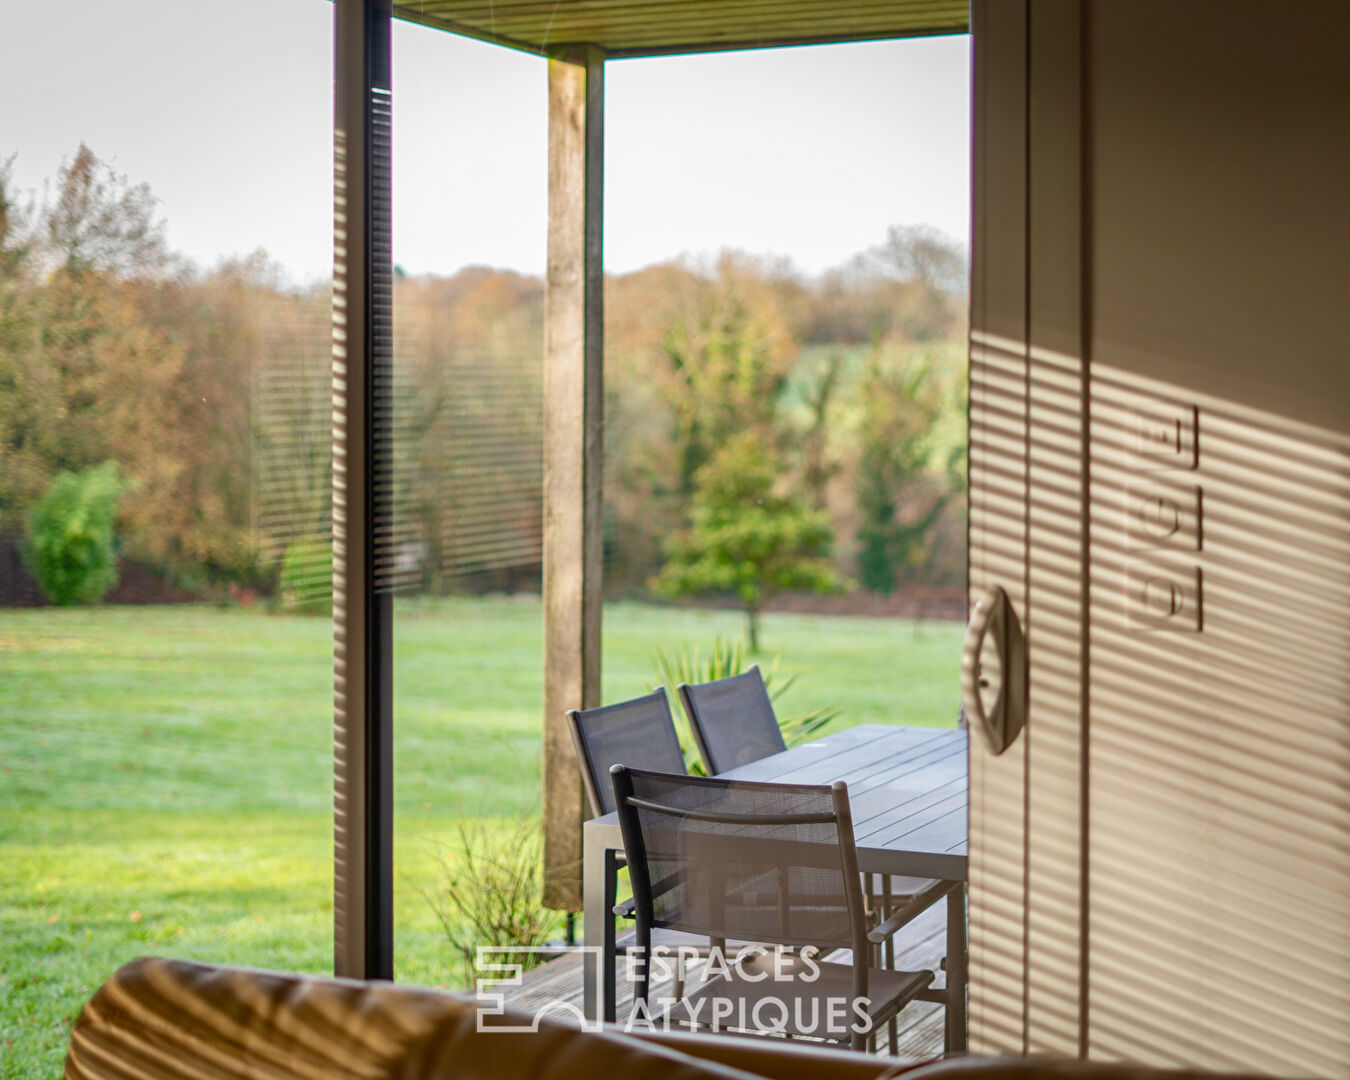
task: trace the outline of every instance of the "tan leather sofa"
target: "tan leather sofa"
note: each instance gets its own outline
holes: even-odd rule
[[[473,1000],[421,987],[295,975],[147,957],[122,967],[86,1003],[74,1025],[65,1070],[66,1080],[577,1080],[879,1080],[905,1074],[907,1080],[1127,1080],[1167,1076],[1179,1080],[1200,1074],[1163,1074],[1122,1066],[1086,1066],[1077,1062],[1022,1059],[959,1059],[916,1067],[898,1065],[887,1059],[774,1041],[671,1033],[640,1037],[615,1032],[582,1032],[548,1016],[539,1020],[537,1032],[478,1031],[478,1010]]]

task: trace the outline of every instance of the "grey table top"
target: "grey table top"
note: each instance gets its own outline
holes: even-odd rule
[[[848,785],[860,870],[871,872],[965,880],[967,876],[967,732],[963,730],[860,725],[723,773],[726,778],[787,783],[824,784],[842,780]],[[589,837],[621,848],[616,815],[610,814],[585,824]]]

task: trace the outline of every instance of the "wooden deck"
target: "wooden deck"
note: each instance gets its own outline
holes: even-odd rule
[[[583,989],[583,957],[577,952],[558,957],[525,973],[519,986],[505,989],[505,1004],[530,1012],[563,1001],[581,1008]],[[935,988],[944,986],[944,975],[938,966],[945,951],[945,902],[939,902],[895,935],[897,966],[909,970],[929,969],[936,973]],[[905,1061],[930,1060],[943,1054],[944,1009],[941,1005],[925,1002],[913,1002],[901,1012],[898,1022],[898,1058]],[[622,978],[623,966],[621,961],[617,1007],[620,1025],[631,1014],[633,987]],[[652,986],[653,999],[669,993],[669,980]],[[879,1053],[889,1053],[884,1032],[879,1039]],[[697,983],[697,968],[691,964],[689,982]]]

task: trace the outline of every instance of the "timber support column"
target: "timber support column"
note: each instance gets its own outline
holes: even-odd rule
[[[335,3],[333,379],[334,836],[334,957],[337,976],[392,979],[392,748],[391,595],[376,573],[376,544],[390,533],[390,484],[377,470],[387,470],[391,452],[392,284],[390,124],[390,0],[339,0]]]
[[[603,432],[603,52],[590,46],[574,55],[548,61],[548,171],[549,193],[548,252],[545,302],[544,535],[543,604],[544,608],[543,787],[545,905],[573,912],[581,909],[581,823],[586,816],[583,788],[564,712],[600,704]]]

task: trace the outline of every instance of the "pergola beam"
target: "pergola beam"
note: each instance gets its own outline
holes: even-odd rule
[[[888,39],[968,32],[969,0],[860,0],[847,4],[825,5],[816,0],[473,0],[397,0],[393,12],[400,18],[542,56],[560,58],[568,50],[590,44],[602,50],[608,59]]]
[[[565,719],[565,710],[596,706],[600,701],[601,629],[603,426],[603,52],[591,46],[548,64],[548,255],[545,299],[544,542],[543,606],[544,610],[543,795],[545,904],[573,912],[581,909],[581,824],[585,816],[582,784]]]
[[[860,43],[962,34],[970,32],[964,24],[952,23],[936,28],[881,28],[861,30],[831,30],[820,33],[784,32],[774,37],[734,35],[706,40],[680,38],[658,44],[633,44],[604,48],[604,55],[608,60],[651,58],[717,52],[750,51],[791,47]],[[425,13],[412,13],[405,10],[398,16],[403,20],[483,42],[538,56],[559,57],[575,51],[576,46],[567,44],[538,45],[534,42],[463,22],[435,17]]]

